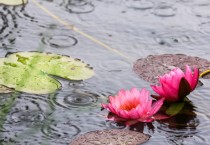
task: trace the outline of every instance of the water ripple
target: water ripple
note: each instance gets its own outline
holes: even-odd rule
[[[115,129],[122,129],[126,128],[126,125],[123,123],[118,122],[114,121],[106,121],[106,125],[108,128]]]
[[[199,26],[199,30],[202,34],[203,33],[207,35],[210,35],[210,22],[203,22],[205,23],[201,23]]]
[[[210,16],[210,8],[209,4],[207,5],[200,5],[194,6],[192,10],[197,17],[205,17],[209,18]]]
[[[159,5],[154,8],[152,12],[154,15],[161,17],[170,17],[175,16],[177,12],[177,8],[176,8],[172,5],[165,3],[159,3]]]
[[[45,36],[41,39],[42,43],[46,45],[50,45],[51,47],[58,48],[68,48],[74,46],[78,43],[78,41],[75,37],[71,36],[59,35],[55,35],[53,36]]]
[[[46,115],[50,114],[53,108],[50,108],[52,107],[48,105],[47,98],[42,96],[36,95],[23,94],[17,98],[16,101],[15,105],[11,110],[8,119],[6,120],[6,124],[9,125],[15,126],[14,128],[18,129],[16,130],[25,129],[24,127],[31,127],[38,124],[42,123],[46,117]],[[14,132],[14,129],[13,130]]]
[[[53,120],[49,121],[51,122],[47,121],[46,123],[42,128],[41,130],[45,138],[47,138],[57,143],[63,143],[67,142],[75,136],[80,133],[80,129],[76,126],[70,123],[69,121],[65,122],[60,122],[61,120],[58,122],[57,122]]]
[[[72,0],[68,1],[63,1],[61,5],[60,3],[60,6],[64,6],[69,13],[73,13],[80,14],[90,13],[94,11],[95,7],[90,1],[86,0]]]
[[[1,46],[5,49],[9,49],[6,46],[10,44],[14,44],[15,40],[16,40],[16,36],[15,35],[17,31],[18,25],[15,14],[8,8],[5,6],[1,7],[0,6],[1,11],[0,9],[0,26],[1,24],[0,33],[0,38]]]
[[[156,33],[154,38],[157,43],[164,46],[170,46],[168,47],[179,46],[188,45],[194,43],[192,42],[196,42],[194,35],[195,35],[194,33],[186,30],[181,30],[178,28],[171,28],[169,29],[171,30],[166,32],[162,31],[158,34],[157,35]]]
[[[17,17],[22,18],[20,19],[28,20],[32,22],[38,22],[35,17],[31,16],[26,9],[26,5],[22,5],[24,6],[17,7],[13,7],[12,9]]]
[[[50,99],[53,103],[63,108],[71,109],[74,108],[91,106],[95,106],[98,99],[99,95],[88,91],[79,90],[75,90],[71,92],[70,91],[67,95],[66,93],[64,94],[61,93],[55,96],[52,96]]]
[[[128,1],[128,5],[127,3],[129,9],[130,8],[139,10],[143,10],[152,9],[154,7],[154,3],[150,1],[146,0],[135,0],[131,1]]]

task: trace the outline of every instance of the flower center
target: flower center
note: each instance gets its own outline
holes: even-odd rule
[[[120,107],[119,108],[119,109],[129,111],[133,109],[134,108],[136,108],[139,103],[138,101],[128,101],[123,104],[122,103]]]

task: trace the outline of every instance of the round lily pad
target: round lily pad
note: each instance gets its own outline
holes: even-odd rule
[[[91,67],[86,64],[78,59],[70,58],[72,57],[48,53],[34,52],[17,52],[19,53],[14,53],[6,55],[6,58],[0,58],[0,85],[5,86],[14,90],[28,93],[39,94],[44,94],[51,93],[60,88],[61,88],[61,83],[51,76],[49,75],[53,75],[68,79],[75,80],[82,80],[87,79],[93,76],[94,72]]]
[[[16,62],[23,65],[30,65],[30,66],[38,69],[48,74],[57,76],[71,80],[82,80],[87,79],[93,76],[94,74],[94,72],[90,66],[89,68],[89,65],[83,62],[79,59],[76,59],[69,56],[60,55],[48,53],[34,52],[17,52],[19,53],[14,53],[7,55],[9,61]]]
[[[7,5],[15,6],[25,4],[29,1],[27,0],[0,0],[0,4]]]
[[[182,54],[163,54],[161,55],[151,55],[145,58],[139,59],[136,61],[133,67],[134,72],[141,78],[149,82],[156,83],[158,83],[158,76],[161,76],[170,71],[175,67],[178,67],[185,71],[185,65],[187,64],[192,67],[195,66],[198,68],[199,68],[200,73],[206,70],[210,69],[210,61],[207,60],[202,58],[189,56]],[[208,74],[203,77],[204,79],[208,79],[210,78],[210,74]]]
[[[4,64],[5,65],[0,65],[0,84],[6,86],[10,88],[14,88],[17,91],[25,92],[29,93],[42,94],[51,93],[61,87],[61,84],[57,81],[46,74],[38,70],[29,68],[30,67],[21,66],[14,63],[8,63],[3,60],[5,59],[1,59],[0,64]]]
[[[111,129],[109,130],[104,130],[88,132],[88,133],[81,135],[75,138],[69,145],[138,145],[143,143],[149,140],[150,136],[145,134],[133,131],[127,130],[115,129]]]

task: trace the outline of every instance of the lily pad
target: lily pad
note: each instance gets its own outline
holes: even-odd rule
[[[170,71],[175,67],[178,67],[185,71],[185,65],[187,64],[190,66],[194,66],[194,65],[198,68],[199,68],[200,73],[206,70],[209,70],[210,68],[210,61],[207,60],[202,58],[184,55],[185,54],[164,54],[160,55],[151,55],[145,58],[138,59],[135,63],[133,67],[134,72],[141,78],[149,82],[151,82],[157,84],[158,82],[158,76],[161,76]],[[205,79],[210,79],[210,73],[202,77]]]
[[[54,54],[49,53],[33,52],[17,52],[19,53],[14,53],[7,55],[8,58],[10,62],[13,62],[18,63],[24,65],[30,65],[32,68],[36,68],[48,74],[57,76],[71,80],[82,80],[87,79],[93,76],[95,74],[94,73],[91,67],[83,62],[79,59],[72,58],[72,57]]]
[[[9,54],[4,58],[0,58],[0,84],[9,88],[12,88],[18,91],[36,94],[44,94],[51,93],[60,88],[61,86],[60,82],[48,75],[55,75],[63,78],[75,80],[81,80],[89,78],[94,74],[93,70],[86,64],[77,59],[74,59],[68,56],[64,56],[55,54],[36,52],[20,52],[16,53]],[[74,67],[76,68],[74,70],[70,69]]]
[[[7,5],[15,6],[25,4],[29,1],[27,0],[0,0],[0,4]]]
[[[35,69],[31,69],[28,67],[21,66],[14,63],[8,63],[3,60],[5,59],[1,59],[0,64],[0,84],[1,84],[10,88],[14,88],[17,91],[25,92],[29,93],[33,93],[44,94],[53,92],[62,86],[61,85],[58,81],[57,81],[46,74],[40,71]]]
[[[138,145],[143,143],[149,140],[150,136],[145,134],[134,131],[117,129],[112,129],[108,130],[105,130],[88,132],[88,133],[81,135],[73,140],[69,145]]]
[[[14,91],[14,90],[4,86],[0,85],[0,94],[6,93],[10,93]]]

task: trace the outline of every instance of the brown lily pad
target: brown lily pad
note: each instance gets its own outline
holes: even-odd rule
[[[150,136],[145,134],[133,131],[128,130],[116,129],[109,129],[111,130],[107,130],[93,131],[89,132],[78,137],[72,141],[69,145],[138,145],[143,143],[149,140]]]
[[[161,76],[170,71],[171,71],[172,68],[177,67],[181,68],[184,72],[185,70],[185,65],[187,64],[192,67],[195,65],[198,69],[199,68],[200,73],[201,73],[206,70],[209,70],[210,68],[210,61],[207,60],[202,58],[189,56],[182,54],[164,54],[160,55],[151,55],[145,58],[139,59],[136,61],[133,67],[134,72],[141,78],[149,82],[154,83],[158,83],[158,76]],[[205,79],[210,79],[210,73],[209,73],[202,77]]]

